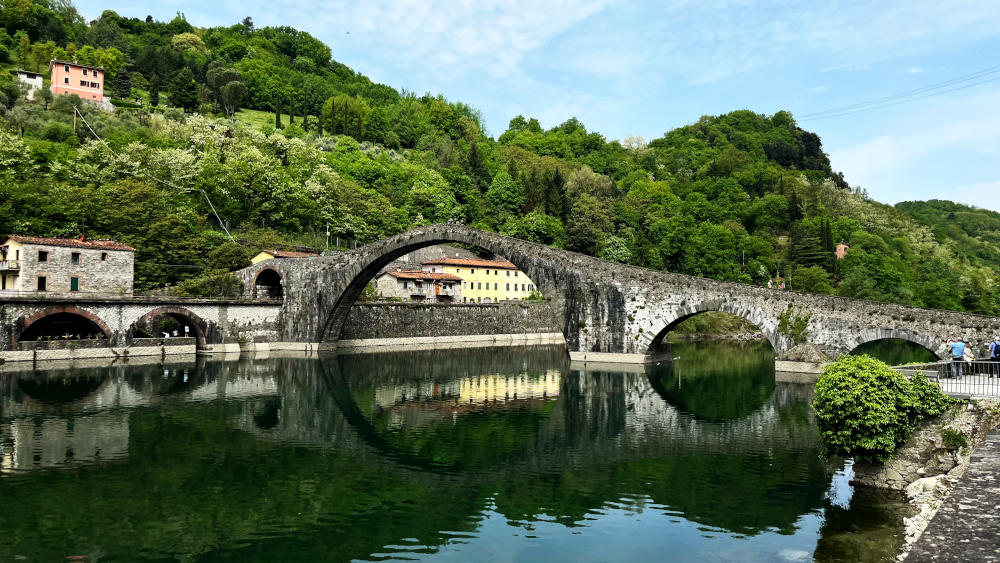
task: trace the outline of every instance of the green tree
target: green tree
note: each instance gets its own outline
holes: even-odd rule
[[[191,111],[197,107],[198,99],[198,86],[194,79],[193,73],[186,66],[176,73],[171,83],[169,93],[170,104],[183,109],[186,111]]]
[[[161,86],[160,78],[158,74],[154,74],[150,80],[149,87],[149,97],[150,105],[154,107],[159,106],[159,98]]]
[[[525,196],[524,187],[513,179],[506,169],[501,169],[494,177],[492,182],[485,195],[485,199],[492,210],[497,224],[501,224],[510,217],[516,217],[520,215],[525,202]]]
[[[121,71],[114,77],[113,90],[113,94],[117,97],[123,99],[128,99],[132,97],[132,82],[131,73],[125,71]]]

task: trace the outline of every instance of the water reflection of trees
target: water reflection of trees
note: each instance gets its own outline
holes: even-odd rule
[[[683,343],[673,344],[673,352],[679,355],[679,360],[660,363],[650,367],[650,379],[659,394],[669,403],[701,420],[714,421],[728,420],[745,417],[761,408],[774,391],[774,354],[769,344],[757,342],[744,342],[737,346],[721,346],[717,343]]]
[[[713,410],[707,404],[717,386],[708,380],[728,377],[709,370],[703,385],[670,390],[674,404],[664,402],[642,374],[567,372],[562,351],[532,353],[492,350],[333,357],[320,360],[279,359],[128,368],[113,375],[147,402],[135,405],[128,418],[129,456],[115,478],[93,466],[70,474],[20,475],[21,487],[9,487],[0,479],[0,494],[11,509],[0,515],[0,525],[10,534],[0,541],[0,551],[60,554],[93,550],[125,555],[136,544],[146,546],[151,557],[195,558],[218,548],[228,552],[250,542],[254,550],[245,559],[279,559],[286,541],[260,538],[294,536],[297,558],[363,558],[407,537],[433,547],[449,540],[440,530],[471,531],[490,502],[509,519],[528,521],[543,513],[567,525],[578,525],[589,514],[617,502],[651,503],[659,510],[713,527],[750,535],[769,528],[789,533],[801,515],[822,506],[827,477],[807,410],[808,390],[786,384],[762,383],[771,390],[754,411],[746,413],[753,401],[721,399],[726,406]],[[432,395],[390,393],[394,388],[424,389],[427,381],[446,387],[454,379],[489,374],[539,378],[554,369],[561,376],[557,397],[489,403],[446,416]],[[42,533],[43,506],[57,506],[66,532],[58,541]],[[390,421],[391,410],[375,397],[393,397],[392,405],[429,411],[435,416]],[[135,523],[127,531],[98,534],[87,530],[115,530],[119,522]]]

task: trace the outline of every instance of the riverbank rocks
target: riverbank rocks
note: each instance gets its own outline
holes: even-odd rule
[[[780,356],[780,360],[796,362],[805,362],[820,365],[828,362],[832,359],[820,345],[805,343],[796,346]]]
[[[905,544],[897,560],[902,561],[929,523],[969,464],[972,454],[990,431],[1000,423],[1000,401],[991,400],[972,402],[949,411],[939,417],[925,421],[894,454],[891,460],[883,464],[858,462],[854,466],[855,475],[851,483],[856,485],[904,491],[913,509],[912,515],[903,519],[905,530]],[[948,450],[941,433],[945,429],[956,430],[966,437],[968,446],[955,450]]]

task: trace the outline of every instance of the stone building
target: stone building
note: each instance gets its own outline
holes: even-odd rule
[[[506,260],[487,260],[475,258],[444,258],[424,262],[421,267],[425,272],[453,274],[461,278],[462,302],[495,303],[503,301],[518,301],[527,297],[535,288],[534,283],[512,263]]]
[[[7,235],[0,242],[0,294],[14,294],[35,293],[60,294],[79,293],[112,295],[130,295],[133,290],[134,264],[134,248],[111,240],[64,239],[11,235]]]
[[[374,279],[375,289],[380,299],[390,299],[394,298],[410,301],[430,301],[442,303],[460,302],[462,297],[461,278],[452,274],[438,273],[431,273],[423,271],[404,271],[394,270],[381,272]]]
[[[18,69],[17,72],[17,78],[19,83],[27,89],[26,95],[27,99],[32,100],[34,99],[35,93],[43,88],[43,77],[41,74]]]

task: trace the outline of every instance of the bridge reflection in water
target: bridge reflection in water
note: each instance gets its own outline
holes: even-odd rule
[[[482,350],[324,357],[319,360],[280,358],[78,368],[57,372],[7,372],[0,376],[0,444],[1,552],[47,560],[80,554],[130,559],[237,557],[244,560],[304,559],[342,560],[390,557],[508,559],[513,552],[558,559],[642,558],[770,560],[806,556],[859,559],[895,549],[899,534],[891,504],[851,495],[839,466],[823,461],[809,407],[811,385],[774,382],[772,352],[754,343],[730,350],[702,343],[682,351],[678,362],[627,372],[572,370],[562,348]],[[856,542],[866,531],[883,542]]]

